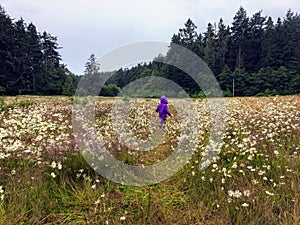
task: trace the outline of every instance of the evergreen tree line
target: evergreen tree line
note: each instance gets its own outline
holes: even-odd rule
[[[22,18],[15,21],[8,16],[3,8],[0,4],[0,95],[13,95],[28,94],[51,95],[69,94],[74,93],[75,87],[75,76],[69,72],[65,65],[61,64],[61,57],[59,53],[60,48],[57,42],[57,38],[46,32],[40,33],[37,31],[34,23],[26,24]]]
[[[170,48],[166,56],[157,56],[164,58],[157,61],[162,61],[172,57],[172,44],[180,45],[192,51],[205,61],[216,77],[225,96],[238,96],[271,95],[282,94],[280,95],[296,94],[300,94],[300,16],[289,10],[284,18],[278,18],[275,23],[272,18],[267,16],[263,16],[261,11],[255,13],[252,17],[248,17],[245,9],[241,6],[235,15],[231,26],[225,25],[221,17],[218,23],[209,23],[205,32],[198,34],[197,27],[191,19],[188,19],[183,28],[171,38]],[[140,64],[130,69],[121,69],[108,81],[122,88],[134,80],[146,76],[159,76],[173,80],[192,96],[202,96],[203,94],[200,87],[188,76],[177,68],[166,64],[154,61],[148,64]]]
[[[39,33],[33,23],[26,24],[22,18],[16,21],[10,18],[0,5],[0,95],[36,94],[43,95],[73,95],[80,78],[84,77],[91,90],[100,81],[110,76],[109,80],[101,91],[100,95],[113,96],[118,94],[121,89],[137,79],[150,76],[157,76],[172,80],[192,96],[202,96],[203,92],[192,78],[179,69],[164,62],[179,60],[174,52],[174,44],[179,45],[189,49],[205,61],[216,77],[225,96],[273,95],[278,94],[284,95],[300,93],[300,16],[289,10],[284,18],[278,18],[275,23],[271,17],[262,15],[261,10],[250,17],[242,6],[233,17],[232,25],[225,25],[221,18],[218,23],[208,23],[206,31],[202,33],[198,33],[196,24],[189,18],[182,29],[172,36],[169,50],[166,56],[159,55],[151,62],[147,64],[140,64],[129,69],[120,68],[112,77],[110,73],[100,73],[100,67],[97,63],[96,57],[93,53],[86,64],[86,69],[83,76],[75,76],[61,63],[60,48],[57,42],[57,38],[46,32]],[[194,62],[186,62],[189,66]]]

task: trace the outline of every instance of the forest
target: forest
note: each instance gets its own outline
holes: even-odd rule
[[[285,16],[274,21],[272,17],[262,15],[262,10],[249,17],[245,9],[241,6],[234,16],[231,25],[224,24],[222,18],[216,23],[208,23],[205,32],[198,32],[196,24],[189,18],[181,29],[171,37],[169,51],[166,56],[160,55],[156,57],[168,58],[172,51],[172,46],[176,44],[184,47],[190,50],[200,57],[209,67],[213,72],[225,96],[244,96],[291,95],[300,93],[300,14],[288,10]],[[22,18],[15,21],[6,13],[4,8],[0,6],[0,95],[74,95],[79,80],[83,77],[87,77],[91,74],[96,74],[95,79],[108,75],[100,72],[101,65],[97,65],[97,59],[93,53],[86,62],[84,75],[74,75],[62,62],[63,60],[59,52],[61,48],[57,42],[57,37],[53,36],[45,31],[40,34],[33,23],[27,24]],[[158,76],[169,79],[175,82],[187,92],[192,97],[203,97],[203,92],[193,79],[179,69],[164,63],[158,62],[154,59],[152,62],[138,65],[130,68],[120,68],[107,82],[99,95],[112,96],[117,95],[121,89],[136,79],[149,76]],[[233,81],[235,85],[233,94]]]
[[[26,22],[21,18],[15,21],[6,13],[4,8],[0,6],[0,95],[21,95],[25,94],[34,95],[58,95],[65,94],[69,95],[75,91],[76,79],[77,77],[70,72],[62,62],[61,54],[59,53],[60,47],[57,42],[57,38],[45,31],[41,33],[37,31],[36,26],[32,23],[26,24]]]

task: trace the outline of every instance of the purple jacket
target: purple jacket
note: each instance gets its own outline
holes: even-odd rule
[[[171,115],[171,114],[168,109],[168,101],[166,97],[164,96],[163,95],[160,99],[160,104],[158,104],[156,111],[157,112],[159,112],[159,115],[160,119],[166,119],[168,114],[170,117]]]

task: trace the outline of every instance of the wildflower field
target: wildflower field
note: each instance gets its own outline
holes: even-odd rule
[[[199,129],[199,138],[192,141],[196,143],[193,155],[179,172],[162,182],[146,186],[132,186],[115,183],[99,175],[85,160],[76,142],[72,122],[72,107],[77,104],[86,105],[84,97],[80,102],[72,97],[52,97],[18,96],[0,98],[0,224],[178,224],[273,224],[296,225],[300,223],[300,96],[225,98],[226,106],[226,129],[218,154],[210,159],[206,169],[199,170],[199,165],[205,156],[205,151],[209,141],[209,134],[211,123],[206,99],[192,99],[193,103],[198,109],[197,118],[190,118],[198,123],[192,129]],[[113,98],[99,98],[96,103],[94,126],[97,132],[97,138],[104,143],[114,157],[128,164],[146,166],[164,160],[176,147],[181,124],[178,110],[171,104],[177,99],[170,99],[169,109],[175,115],[167,121],[167,132],[159,145],[150,151],[134,151],[119,142],[112,128],[112,109],[117,100]],[[155,110],[159,99],[139,99],[140,103],[132,106],[129,115],[129,125],[135,137],[141,139],[153,135],[148,128],[151,118],[157,117]]]

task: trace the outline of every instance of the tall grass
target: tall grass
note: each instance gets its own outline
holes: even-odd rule
[[[69,99],[60,97],[29,100],[27,104],[1,103],[14,105],[13,110],[2,111],[1,129],[0,160],[0,224],[170,224],[269,224],[296,225],[300,223],[300,175],[299,171],[300,165],[300,105],[298,96],[270,98],[241,98],[227,99],[228,125],[220,154],[211,163],[205,171],[198,171],[199,164],[206,141],[201,139],[197,151],[183,168],[176,174],[163,182],[149,186],[136,187],[118,184],[108,180],[97,174],[87,163],[76,146],[72,132]],[[96,121],[99,125],[99,134],[113,142],[115,147],[112,152],[116,158],[132,164],[149,164],[165,158],[172,151],[170,147],[178,134],[168,135],[164,143],[149,153],[133,153],[127,148],[118,148],[117,140],[109,132],[109,110],[115,99],[102,100],[97,109],[98,116]],[[168,122],[169,132],[177,129],[178,123],[174,120]],[[142,129],[139,120],[132,119],[132,129],[136,124]],[[155,108],[156,100],[146,101]]]

